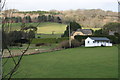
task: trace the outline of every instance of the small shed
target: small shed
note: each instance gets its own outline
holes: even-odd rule
[[[109,39],[105,37],[87,37],[89,38],[85,39],[85,47],[89,47],[102,46],[112,46],[112,43],[110,43],[110,39]]]

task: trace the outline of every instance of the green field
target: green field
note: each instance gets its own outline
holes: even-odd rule
[[[26,23],[26,27],[27,26],[31,25],[39,27],[38,28],[37,33],[48,34],[52,34],[52,31],[54,31],[54,34],[63,34],[66,28],[66,25],[64,24],[54,23],[48,22],[44,22],[42,23]],[[11,26],[11,30],[15,31],[13,30],[19,30],[22,24],[23,23],[12,23]],[[39,26],[37,26],[37,25],[38,25]]]
[[[66,25],[64,24],[53,23],[47,22],[49,23],[42,23],[38,26],[38,30],[37,33],[51,34],[52,34],[52,31],[54,31],[54,34],[63,34],[66,28]]]
[[[92,29],[94,31],[102,29],[100,28],[90,28],[84,27],[81,29]]]
[[[20,65],[18,72],[13,76],[16,78],[117,78],[118,72],[118,51],[116,46],[112,46],[114,47],[103,47],[87,48],[81,47],[77,48],[69,49],[58,51],[47,53],[35,54],[37,55],[24,56],[24,57],[21,64]],[[4,67],[4,71],[8,71],[11,65],[11,61],[9,59],[9,63],[5,66]],[[5,58],[4,60],[6,60]]]
[[[52,34],[54,35],[50,34],[42,34],[40,35],[35,35],[36,38],[61,38],[61,35],[63,34]]]
[[[56,23],[50,22],[45,22],[41,23],[26,23],[26,26],[33,25],[33,26],[37,26],[38,24],[38,29],[37,33],[50,34],[53,32],[51,31],[56,31],[53,33],[58,34],[60,34],[64,32],[66,29],[67,25],[63,24]],[[21,23],[12,23],[11,26],[11,30],[19,30],[21,25],[23,24]],[[91,29],[95,31],[96,30],[102,29],[100,28],[90,28],[84,27],[81,29]]]
[[[50,22],[44,22],[42,23],[26,23],[26,26],[33,25],[33,26],[37,26],[38,30],[37,29],[37,34],[43,34],[41,35],[36,35],[37,38],[39,36],[41,38],[60,38],[62,34],[63,34],[66,29],[67,25],[63,24],[56,23]],[[12,26],[11,29],[11,30],[15,31],[13,30],[20,30],[20,25],[21,27],[22,23],[14,23],[10,26]],[[88,28],[84,27],[81,29],[91,29],[95,31],[96,30],[102,29],[100,28]],[[51,34],[54,32],[54,35]]]

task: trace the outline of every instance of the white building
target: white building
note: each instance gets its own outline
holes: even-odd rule
[[[112,43],[110,43],[110,39],[109,39],[105,37],[87,37],[89,38],[85,39],[85,47],[89,47],[100,46],[112,46]]]

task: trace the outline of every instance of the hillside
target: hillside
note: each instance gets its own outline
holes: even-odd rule
[[[107,11],[106,11],[99,9],[84,10],[83,10],[77,9],[79,10],[70,10],[61,12],[65,15],[61,16],[64,18],[62,19],[74,20],[78,22],[80,24],[85,27],[96,27],[94,28],[98,27],[101,28],[99,27],[103,27],[103,25],[107,24],[105,23],[113,22],[117,22],[118,17],[118,13],[117,12]]]
[[[119,13],[110,11],[106,11],[99,9],[90,9],[88,10],[84,9],[86,10],[80,9],[76,10],[72,10],[60,11],[55,10],[47,11],[26,11],[22,12],[24,11],[12,10],[8,10],[3,12],[4,17],[5,16],[8,16],[9,18],[9,15],[5,15],[4,12],[8,14],[11,12],[12,12],[14,13],[10,16],[13,17],[19,17],[24,18],[24,16],[30,16],[32,19],[33,22],[38,16],[46,15],[45,16],[51,15],[55,17],[53,18],[58,17],[60,17],[62,21],[62,23],[67,23],[71,21],[75,21],[82,25],[84,27],[88,27],[92,28],[90,27],[96,28],[100,28],[107,23],[112,22],[117,22],[118,18],[118,14]]]

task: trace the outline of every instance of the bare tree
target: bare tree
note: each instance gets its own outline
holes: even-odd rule
[[[20,55],[19,54],[17,58],[19,59],[15,59],[14,55],[12,54],[15,52],[11,51],[10,46],[11,45],[7,44],[12,42],[9,42],[9,36],[7,36],[11,31],[12,33],[11,27],[12,27],[14,23],[12,23],[5,17],[8,17],[9,14],[9,18],[12,14],[12,12],[10,13],[6,13],[3,11],[3,9],[5,6],[6,0],[0,0],[1,7],[0,11],[1,9],[1,12],[4,12],[3,15],[4,13],[4,17],[2,17],[1,21],[0,19],[1,23],[0,22],[1,27],[0,27],[1,29],[0,30],[1,34],[0,32],[1,36],[0,36],[1,38],[0,39],[3,39],[1,40],[0,41],[1,44],[0,45],[2,46],[0,50],[1,50],[0,60],[1,62],[0,64],[2,64],[1,67],[1,72],[0,70],[1,74],[0,75],[2,76],[0,76],[2,79],[7,78],[9,80],[13,77],[12,76],[16,74],[16,72],[18,69],[20,65],[21,61],[22,60],[24,55],[28,50],[30,46],[32,39],[33,38],[28,37],[30,38],[26,38],[30,41],[27,43],[27,47],[23,49],[20,49],[18,46],[20,53],[19,51]],[[29,31],[33,30],[35,33],[37,29],[36,27],[40,24],[35,25],[37,26],[31,27],[31,25],[27,25],[24,23],[22,23],[21,28],[19,31],[21,31],[27,34],[28,32],[29,34]],[[4,68],[8,63],[8,62],[11,58],[12,63],[13,63],[11,68],[10,66],[10,69],[7,73],[2,70],[2,66]],[[4,62],[2,62],[2,58],[5,54],[4,50],[7,50],[8,53],[10,58],[4,59]],[[2,43],[4,45],[1,45]],[[27,33],[26,31],[27,29]]]

